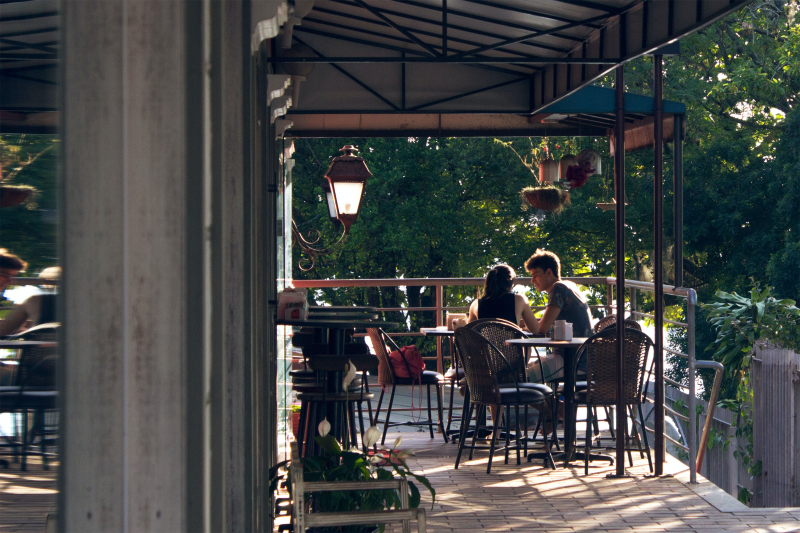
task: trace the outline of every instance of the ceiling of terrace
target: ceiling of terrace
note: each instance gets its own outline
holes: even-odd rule
[[[0,4],[0,129],[4,131],[37,132],[54,131],[57,120],[57,84],[59,44],[59,21],[58,0],[2,0]]]
[[[501,129],[510,116],[530,117],[602,76],[620,64],[674,42],[743,6],[747,0],[315,0],[313,8],[293,30],[295,46],[306,45],[306,57],[286,57],[279,46],[271,60],[279,72],[299,67],[315,67],[300,84],[300,94],[287,116],[295,123],[290,133],[333,131],[338,129],[370,131],[369,122],[383,130],[416,129],[425,120],[424,130],[448,129],[440,123],[458,121],[457,117],[444,118],[439,115],[485,115],[475,122],[475,128],[492,121]],[[525,130],[513,119],[515,131]]]

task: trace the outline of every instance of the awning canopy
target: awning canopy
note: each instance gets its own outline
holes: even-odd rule
[[[533,135],[541,120],[531,119],[546,108],[556,114],[559,110],[550,106],[612,70],[618,64],[653,51],[707,25],[746,4],[748,0],[512,0],[294,0],[254,0],[253,9],[254,44],[273,36],[276,32],[293,33],[295,50],[286,55],[278,39],[271,40],[271,59],[279,70],[314,68],[304,79],[296,77],[293,81],[298,87],[288,118],[294,122],[293,134],[345,135],[355,133],[378,135],[407,130],[422,134],[478,134]],[[0,21],[0,132],[55,132],[57,125],[57,68],[60,45],[58,0],[4,1]],[[559,123],[567,129],[577,121],[572,117]],[[589,119],[575,130],[590,128]],[[260,17],[269,28],[259,26]]]
[[[313,8],[293,29],[294,45],[289,55],[278,45],[270,58],[279,72],[298,73],[306,78],[294,78],[300,89],[287,117],[293,122],[292,135],[332,135],[356,133],[380,135],[410,131],[434,135],[438,132],[456,134],[533,134],[527,118],[558,109],[550,107],[626,61],[654,51],[713,22],[746,4],[748,0],[656,0],[646,1],[606,0],[598,1],[542,0],[536,2],[513,0],[315,0]],[[574,107],[580,113],[597,113],[588,109]],[[572,107],[582,102],[563,104]]]
[[[587,86],[561,100],[546,107],[534,115],[450,113],[446,114],[426,113],[400,115],[377,113],[348,115],[344,114],[290,114],[293,125],[286,135],[302,137],[359,136],[371,135],[378,136],[548,136],[612,136],[614,124],[614,90],[595,86]],[[626,147],[628,151],[641,148],[635,140],[645,135],[649,140],[648,146],[652,146],[652,129],[653,97],[626,93],[625,102],[626,138]],[[664,141],[671,141],[673,133],[673,118],[675,114],[685,115],[685,104],[664,100]]]
[[[57,85],[59,42],[59,21],[58,0],[26,0],[17,2],[3,2],[0,14],[0,132],[33,133],[55,133],[57,122]]]

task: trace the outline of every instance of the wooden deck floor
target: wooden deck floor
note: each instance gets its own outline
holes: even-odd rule
[[[756,532],[800,532],[800,509],[749,509],[720,489],[706,481],[694,486],[688,485],[688,468],[672,458],[665,469],[670,475],[659,478],[648,477],[647,460],[635,460],[628,479],[609,479],[605,476],[614,470],[605,463],[596,463],[584,477],[582,463],[572,468],[544,469],[540,464],[524,462],[519,467],[512,456],[509,465],[504,465],[502,459],[494,461],[492,474],[486,475],[487,453],[463,463],[458,470],[453,469],[455,445],[444,445],[420,436],[404,434],[403,447],[420,449],[419,453],[408,465],[428,477],[438,492],[433,509],[427,504],[429,531],[444,532],[510,531],[539,532],[682,532],[713,533]]]
[[[28,460],[28,468],[27,472],[22,472],[19,463],[11,463],[8,469],[0,467],[0,533],[15,533],[28,532],[45,533],[47,515],[56,512],[57,485],[58,464],[51,464],[49,470],[43,470],[40,458],[31,456]]]

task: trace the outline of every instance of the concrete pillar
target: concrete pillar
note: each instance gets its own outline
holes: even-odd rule
[[[255,490],[248,474],[253,453],[249,431],[250,343],[247,305],[259,305],[246,297],[252,280],[245,224],[259,223],[250,212],[250,88],[251,21],[249,1],[86,0],[63,3],[63,208],[64,322],[62,388],[62,463],[59,520],[60,531],[251,531]]]

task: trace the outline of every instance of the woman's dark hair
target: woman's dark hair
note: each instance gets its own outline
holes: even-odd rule
[[[19,257],[9,252],[5,249],[0,249],[0,268],[5,269],[21,271],[25,270],[27,267],[27,263],[19,258]]]
[[[486,277],[483,292],[483,298],[495,298],[511,292],[512,287],[516,276],[514,269],[507,265],[497,265],[489,271]]]

